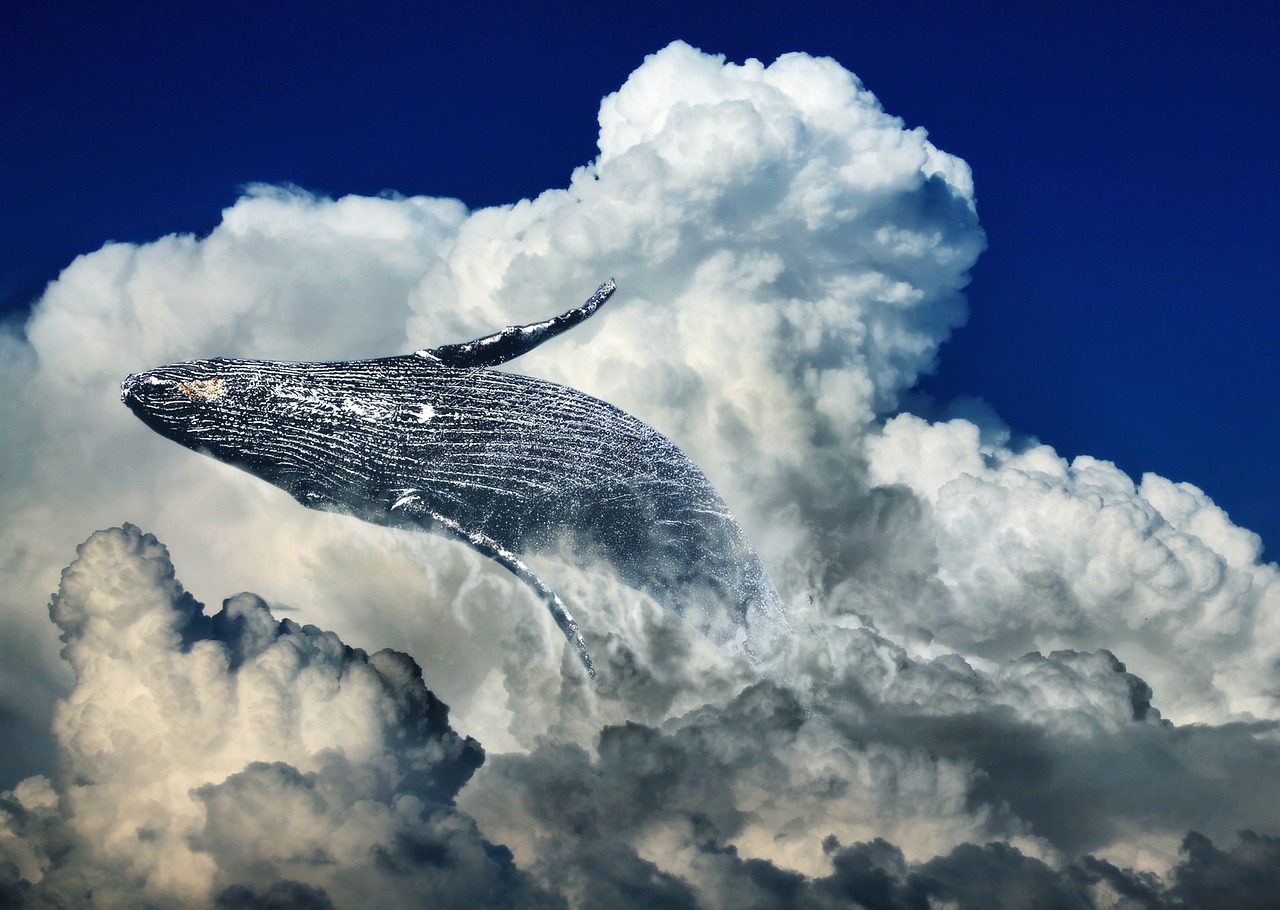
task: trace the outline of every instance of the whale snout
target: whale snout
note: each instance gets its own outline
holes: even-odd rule
[[[129,397],[135,390],[142,381],[144,374],[132,373],[120,382],[121,400],[127,402]]]
[[[142,402],[154,397],[156,393],[173,385],[173,381],[161,379],[149,372],[130,373],[120,384],[122,402],[128,405]]]

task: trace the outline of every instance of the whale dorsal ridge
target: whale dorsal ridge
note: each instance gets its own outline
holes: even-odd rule
[[[617,286],[612,278],[600,285],[593,295],[582,305],[550,319],[522,326],[509,326],[496,333],[463,343],[444,345],[436,348],[419,350],[416,355],[436,360],[447,366],[462,368],[490,367],[502,364],[516,358],[589,318],[613,293]]]

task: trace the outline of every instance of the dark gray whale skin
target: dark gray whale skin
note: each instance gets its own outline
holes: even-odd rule
[[[144,423],[163,436],[251,473],[285,490],[305,506],[344,513],[378,524],[429,530],[459,539],[517,574],[544,600],[591,676],[596,673],[576,623],[560,599],[520,558],[572,548],[581,562],[607,561],[626,585],[648,593],[720,643],[755,658],[765,655],[785,625],[783,606],[762,564],[717,492],[693,462],[660,433],[608,403],[562,385],[486,368],[512,359],[589,317],[614,291],[608,281],[583,306],[543,323],[509,328],[476,341],[374,360],[320,363],[215,358],[181,363],[131,375],[121,384],[121,399]]]

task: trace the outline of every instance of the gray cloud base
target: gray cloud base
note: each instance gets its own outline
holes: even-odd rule
[[[11,901],[117,906],[396,906],[424,893],[481,906],[925,906],[1243,906],[1272,883],[1277,819],[1277,570],[1202,490],[1150,475],[1135,482],[1101,459],[1063,457],[1011,432],[980,406],[937,422],[894,412],[965,313],[961,292],[983,243],[968,167],[892,116],[837,63],[798,55],[737,66],[677,43],[650,57],[601,107],[600,155],[559,188],[509,206],[469,212],[453,199],[320,198],[289,188],[253,188],[208,236],[109,245],[70,264],[20,333],[0,333],[0,502],[3,772],[0,881]],[[785,597],[795,634],[766,674],[726,655],[657,604],[608,577],[545,560],[536,567],[577,611],[601,678],[583,681],[555,628],[519,584],[457,545],[303,510],[277,490],[145,433],[116,400],[119,378],[143,366],[213,355],[320,360],[402,353],[558,313],[608,273],[620,284],[610,312],[521,360],[521,370],[584,390],[636,414],[686,450],[725,496]],[[88,541],[53,602],[62,645],[44,607],[76,544],[125,518],[156,533],[172,554],[137,529],[108,530]]]
[[[55,779],[30,778],[0,798],[0,893],[11,906],[326,907],[452,905],[507,907],[934,907],[1157,907],[1266,906],[1279,882],[1280,839],[1245,831],[1225,851],[1200,832],[1184,835],[1175,867],[1163,878],[1088,854],[1124,828],[1185,825],[1211,799],[1221,813],[1244,819],[1257,776],[1280,763],[1273,724],[1255,729],[1178,728],[1158,720],[1147,687],[1108,653],[1028,655],[989,680],[953,660],[917,666],[899,653],[893,676],[916,679],[896,693],[882,671],[815,688],[810,697],[766,679],[654,727],[634,721],[601,727],[593,747],[544,736],[532,750],[490,757],[469,812],[454,802],[486,757],[478,742],[460,737],[410,657],[388,649],[369,656],[322,630],[275,618],[254,594],[238,594],[210,617],[177,581],[168,553],[154,537],[128,525],[96,533],[81,546],[49,608],[78,682],[54,720],[63,765]],[[855,805],[873,825],[936,824],[940,813],[966,814],[975,839],[913,862],[892,841],[878,837],[844,846],[835,833],[820,837],[807,874],[787,852],[825,828],[848,824]],[[1067,726],[1035,720],[1026,695],[1037,686],[1089,693],[1095,711],[1070,710]],[[907,694],[943,688],[919,678],[968,676],[985,708],[925,705]],[[752,834],[770,830],[778,855],[755,855]],[[509,828],[516,850],[485,836]],[[1255,818],[1271,828],[1278,824],[1271,806]]]

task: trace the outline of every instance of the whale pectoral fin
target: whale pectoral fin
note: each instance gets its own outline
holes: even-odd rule
[[[497,562],[530,587],[547,606],[552,616],[581,661],[589,677],[595,678],[596,674],[592,660],[576,622],[568,609],[555,592],[514,553],[481,532],[467,529],[457,522],[425,506],[414,492],[408,491],[398,497],[390,507],[391,511],[430,526],[466,544],[482,555]]]
[[[589,318],[612,294],[617,286],[610,278],[581,306],[548,320],[522,326],[510,326],[494,334],[464,343],[447,345],[415,352],[420,356],[432,358],[448,366],[463,368],[496,366],[516,358]]]

